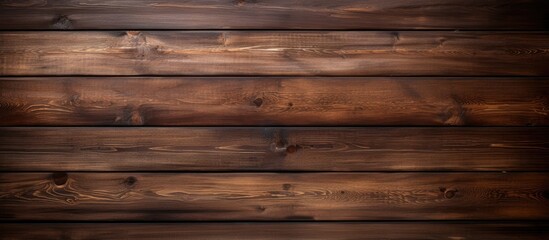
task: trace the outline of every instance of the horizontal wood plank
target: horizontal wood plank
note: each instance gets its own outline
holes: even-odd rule
[[[119,220],[136,221],[181,220],[203,221],[210,220],[238,221],[255,220],[476,220],[549,220],[549,175],[543,173],[345,173],[274,174],[270,173],[196,174],[162,173],[5,173],[0,176],[0,220],[56,220],[60,221],[75,220]]]
[[[319,240],[347,239],[352,240],[373,240],[384,239],[403,240],[420,239],[429,240],[452,239],[483,240],[500,240],[513,239],[536,240],[549,238],[549,224],[537,223],[440,223],[432,222],[410,223],[356,223],[351,223],[151,223],[147,224],[139,223],[96,223],[76,224],[72,223],[38,224],[0,224],[0,238],[16,240],[41,239],[45,240],[72,239],[93,239],[100,240],[104,239],[167,240],[177,239],[198,240],[217,240],[221,239],[232,240],[278,240],[282,239],[291,240],[300,240],[304,239]]]
[[[293,32],[271,31],[114,31],[49,32],[4,32],[0,33],[0,75],[223,75],[291,75],[402,76],[438,76],[442,75],[463,76],[511,75],[532,76],[545,76],[549,74],[549,34],[542,32],[448,32],[426,31],[397,32],[385,31],[307,31]]]
[[[167,126],[254,125],[404,125],[432,126],[437,125],[508,126],[543,126],[549,124],[549,80],[545,78],[413,78],[295,78],[239,77],[217,78],[208,77],[166,78],[139,78],[53,77],[49,78],[0,78],[0,126],[26,125],[162,125]]]
[[[194,0],[187,1],[169,0],[158,1],[142,0],[125,1],[121,0],[65,1],[1,1],[0,6],[0,29],[122,29],[126,28],[139,29],[324,29],[481,29],[548,29],[547,19],[549,4],[543,0],[481,0],[416,0],[412,1],[400,0],[395,1],[379,0],[340,0],[336,1],[322,0],[304,0],[300,1],[284,0]]]
[[[35,128],[17,128],[0,128],[0,170],[5,171],[289,171],[549,171],[549,128],[316,128]]]

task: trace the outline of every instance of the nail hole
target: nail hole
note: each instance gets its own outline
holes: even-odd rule
[[[68,180],[68,174],[64,172],[57,172],[52,174],[52,179],[55,184],[59,186],[66,184],[66,183]]]

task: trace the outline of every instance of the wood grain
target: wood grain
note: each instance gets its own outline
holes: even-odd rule
[[[483,240],[509,240],[513,239],[536,240],[549,238],[549,225],[542,223],[442,223],[432,222],[410,223],[406,222],[386,223],[350,223],[345,223],[154,223],[150,224],[134,223],[127,223],[59,224],[0,224],[0,238],[16,240],[39,239],[47,240],[70,239],[94,239],[98,240],[106,239],[169,240],[176,239],[199,240],[216,240],[220,239],[233,240],[278,240],[282,239],[291,240],[300,240],[304,239],[325,240],[343,239],[350,240],[374,240],[382,239],[405,240],[420,239],[429,240],[452,239]]]
[[[0,170],[5,171],[549,171],[549,128],[333,128],[49,128],[0,128]]]
[[[2,1],[0,5],[0,29],[144,29],[333,29],[523,29],[539,30],[548,28],[547,18],[549,6],[545,0],[416,0],[412,1],[400,0],[393,1],[381,0],[340,0],[336,1],[320,0],[303,0],[299,1],[285,0],[194,0],[187,1],[169,0],[158,1],[142,0],[113,0],[75,1],[71,0],[39,1],[27,0],[23,1]]]
[[[410,125],[532,126],[549,125],[549,82],[547,78],[347,78],[292,78],[240,77],[218,78],[205,77],[173,78],[105,78],[56,77],[52,78],[0,78],[0,124],[5,126],[24,125],[161,125],[169,126],[244,125]]]
[[[183,220],[201,221],[212,220],[235,221],[258,220],[493,220],[547,220],[549,215],[549,176],[545,173],[446,173],[442,174],[416,173],[316,173],[282,174],[264,173],[260,174],[244,173],[223,174],[131,173],[50,173],[7,173],[0,175],[0,220],[22,221],[27,220],[56,220],[60,221],[87,220],[130,221]]]
[[[404,32],[388,31],[296,31],[290,32],[276,31],[119,31],[42,32],[0,32],[0,74],[5,75],[271,75],[390,76],[438,76],[442,75],[463,76],[513,75],[530,76],[549,75],[549,35],[544,32],[453,32],[419,31]]]

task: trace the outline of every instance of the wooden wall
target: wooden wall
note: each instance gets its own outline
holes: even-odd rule
[[[168,0],[25,0],[0,2],[0,239],[471,239],[549,239],[549,133],[549,1],[541,0],[195,0],[184,1]]]

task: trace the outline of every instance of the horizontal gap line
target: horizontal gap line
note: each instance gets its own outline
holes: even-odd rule
[[[399,171],[395,170],[385,171],[382,170],[378,171],[324,171],[314,170],[310,171],[304,170],[268,170],[264,171],[258,170],[222,170],[218,171],[182,170],[143,170],[101,171],[73,170],[35,171],[8,171],[2,170],[0,173],[52,173],[56,172],[75,173],[141,173],[164,174],[176,173],[187,174],[215,174],[219,173],[239,174],[275,174],[279,173],[290,174],[306,174],[329,173],[344,174],[379,173],[381,174],[388,173],[392,174],[407,173],[443,174],[452,173],[460,174],[458,173],[476,173],[480,174],[491,173],[500,173],[504,174],[513,173],[545,173],[549,172],[549,168],[548,170],[538,170],[534,171],[528,170],[523,171],[519,170],[488,170],[484,171],[480,170],[477,171],[473,170],[460,170],[456,171],[448,170],[438,170],[416,171]]]
[[[34,124],[32,125],[0,125],[0,128],[121,128],[119,129],[126,128],[171,128],[441,128],[439,129],[448,128],[518,128],[539,129],[548,128],[549,125],[534,125],[530,126],[526,125],[489,125],[485,126],[475,125],[299,125],[295,124],[287,125],[101,125],[46,125]]]
[[[34,77],[49,78],[60,77],[69,78],[73,77],[92,78],[110,77],[115,78],[143,78],[147,77],[156,78],[172,78],[176,77],[187,78],[234,78],[238,77],[243,78],[318,78],[391,78],[536,78],[545,79],[549,77],[549,75],[324,75],[320,74],[316,75],[306,75],[308,74],[300,75],[232,75],[228,74],[210,75],[182,75],[172,74],[152,75],[148,74],[138,75],[91,75],[69,74],[67,75],[0,75],[0,79],[3,78],[30,78]]]
[[[503,33],[507,32],[518,33],[545,33],[549,31],[549,28],[535,28],[531,29],[517,28],[504,29],[490,28],[472,28],[468,29],[460,28],[433,28],[423,29],[401,28],[294,28],[290,29],[276,28],[231,28],[227,29],[219,28],[177,28],[169,29],[147,28],[115,28],[103,29],[99,28],[67,29],[55,29],[33,28],[27,29],[0,29],[0,33],[5,32],[24,32],[28,31],[41,32],[100,32],[135,31],[177,32],[237,32],[235,31],[244,32],[321,32],[325,31],[336,32],[405,32],[484,32]]]
[[[504,220],[482,219],[470,219],[458,220],[452,219],[448,220],[445,219],[441,220],[317,220],[313,221],[309,220],[232,220],[213,220],[209,221],[205,220],[154,220],[155,221],[147,220],[140,221],[138,220],[134,221],[120,220],[99,220],[95,221],[91,220],[72,220],[68,221],[60,220],[45,220],[41,221],[25,220],[14,220],[10,221],[0,220],[0,224],[17,224],[21,223],[32,224],[32,223],[39,224],[55,223],[68,224],[83,224],[81,223],[90,224],[110,223],[129,224],[152,224],[173,223],[171,224],[182,223],[209,224],[222,223],[231,223],[235,224],[240,223],[260,224],[271,223],[279,224],[288,223],[316,223],[320,224],[325,223],[402,223],[430,223],[453,224],[473,223],[474,224],[500,224],[504,223],[537,224],[549,225],[546,219],[533,220],[515,219]]]
[[[538,76],[526,75],[0,75],[0,80],[5,80],[1,78],[73,78],[77,77],[82,78],[157,78],[245,78],[249,79],[260,78],[324,78],[454,78],[458,79],[475,78],[481,78],[480,81],[483,78],[510,78],[508,79],[524,78],[545,80],[549,80],[549,75],[546,76],[542,75]]]

